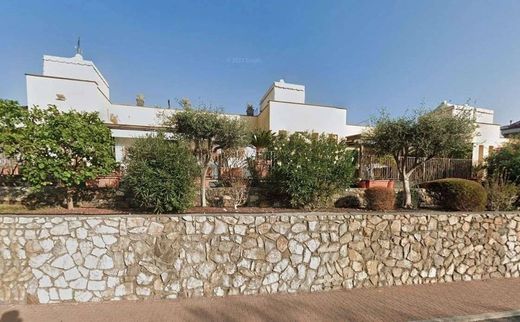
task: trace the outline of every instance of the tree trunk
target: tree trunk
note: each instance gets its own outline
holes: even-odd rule
[[[206,207],[207,206],[206,199],[206,175],[207,171],[209,168],[209,166],[203,166],[201,176],[201,191],[200,189],[201,195],[201,205],[202,207]]]
[[[411,192],[410,185],[410,174],[406,173],[403,173],[402,178],[403,185],[405,197],[403,207],[407,209],[412,209],[413,207]]]
[[[67,192],[66,198],[66,202],[67,208],[68,210],[72,210],[74,207],[73,196],[73,192],[69,190]]]

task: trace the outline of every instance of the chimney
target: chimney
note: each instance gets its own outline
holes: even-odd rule
[[[140,94],[136,96],[136,106],[143,107],[144,105],[144,95]]]

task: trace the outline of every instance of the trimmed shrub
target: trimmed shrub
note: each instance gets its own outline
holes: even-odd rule
[[[292,207],[315,208],[327,206],[331,201],[334,194],[351,185],[355,168],[355,160],[354,153],[348,149],[346,145],[326,135],[312,135],[308,133],[295,133],[288,136],[277,136],[273,142],[272,147],[274,158],[272,167],[268,176],[268,182],[274,192],[286,198]]]
[[[127,170],[122,182],[122,187],[126,194],[133,199],[134,205],[141,209],[158,213],[173,212],[182,212],[193,204],[195,193],[195,180],[199,173],[200,169],[195,158],[185,142],[165,139],[164,133],[156,136],[149,136],[137,139],[129,151],[127,158]]]
[[[373,187],[365,190],[365,194],[367,201],[367,205],[368,209],[380,211],[381,210],[390,210],[394,209],[395,204],[396,200],[395,193],[394,189],[390,188],[382,187]]]
[[[458,211],[480,211],[484,210],[487,202],[487,193],[484,187],[478,183],[470,180],[455,178],[449,178],[433,181],[421,184],[421,187],[425,188],[433,197],[438,205],[444,209]]]
[[[337,208],[355,208],[360,209],[358,208],[363,208],[362,202],[360,197],[356,195],[352,194],[351,195],[347,195],[342,197],[335,201],[334,206]]]
[[[412,205],[412,209],[416,209],[419,208],[420,199],[420,195],[417,189],[411,189]],[[405,196],[405,192],[401,189],[396,195],[396,208],[400,208],[403,207]]]

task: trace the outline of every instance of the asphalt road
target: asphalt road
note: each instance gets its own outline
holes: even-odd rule
[[[285,295],[211,297],[175,300],[139,301],[116,301],[100,303],[74,304],[20,305],[0,305],[0,322],[23,322],[94,321],[98,322],[131,321],[299,321],[399,321],[445,319],[452,321],[473,321],[484,320],[507,321],[517,320],[520,313],[520,279],[497,279],[493,280],[408,286],[404,286]]]

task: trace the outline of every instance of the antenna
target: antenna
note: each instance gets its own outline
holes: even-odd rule
[[[75,47],[76,51],[77,56],[78,55],[82,55],[83,52],[82,51],[80,41],[80,37],[78,37],[77,44]]]

